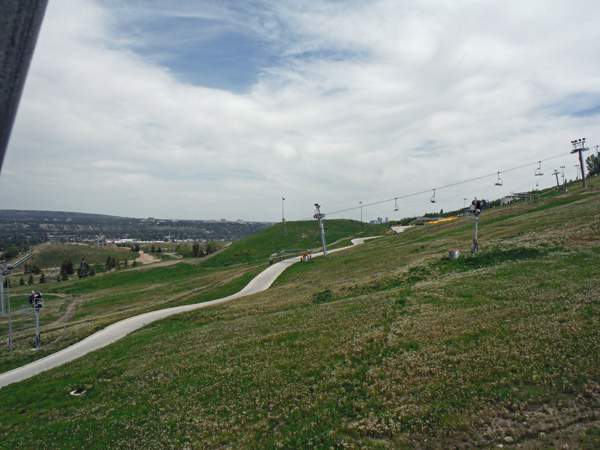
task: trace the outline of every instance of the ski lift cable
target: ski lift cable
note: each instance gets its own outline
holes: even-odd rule
[[[362,205],[363,208],[380,204],[423,194],[431,192],[431,189],[425,190],[389,199]],[[526,164],[503,170],[501,173],[505,173],[534,165],[538,165],[539,163],[548,161],[571,155],[570,153],[566,154],[563,153],[540,161],[541,160]],[[495,176],[497,176],[498,172],[481,176],[434,188],[437,190],[451,187]],[[362,207],[353,207],[328,213],[325,215],[332,215],[360,209]]]

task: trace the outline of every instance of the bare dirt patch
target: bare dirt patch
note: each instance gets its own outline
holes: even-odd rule
[[[151,264],[156,263],[161,261],[161,260],[150,254],[145,253],[141,251],[140,252],[140,256],[135,260],[137,263],[141,263],[145,265],[147,264]]]

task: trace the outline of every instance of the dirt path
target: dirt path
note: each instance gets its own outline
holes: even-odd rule
[[[62,324],[66,323],[72,318],[73,318],[76,312],[78,303],[76,299],[74,299],[68,306],[65,311],[63,315],[56,320],[55,324]]]

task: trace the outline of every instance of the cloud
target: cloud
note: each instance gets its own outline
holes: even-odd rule
[[[586,136],[590,144],[597,141],[598,57],[596,21],[600,7],[588,2],[515,2],[435,1],[424,4],[381,0],[366,2],[235,2],[191,1],[126,3],[109,1],[65,0],[49,4],[0,182],[4,208],[72,210],[144,217],[279,220],[281,196],[285,196],[288,219],[309,218],[314,202],[322,203],[325,212],[420,192],[570,151],[570,139]],[[390,217],[424,213],[427,208],[462,208],[463,197],[490,195],[491,199],[522,186],[535,187],[534,168],[519,174],[506,174],[503,188],[493,187],[493,178],[435,193],[444,203],[429,204],[430,193],[400,205],[403,209],[393,215],[393,203],[364,210],[365,220],[389,211]],[[542,181],[552,186],[552,177]]]

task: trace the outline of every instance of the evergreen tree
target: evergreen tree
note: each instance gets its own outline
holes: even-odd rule
[[[66,272],[62,272],[62,281],[68,281],[69,279],[67,272],[65,271]]]
[[[75,273],[73,261],[72,263],[71,259],[68,259],[66,262],[66,273],[69,275],[71,275]]]
[[[42,270],[41,276],[39,282],[41,284],[45,284],[46,282],[46,278],[44,273]]]
[[[159,246],[158,249],[157,248],[156,253],[162,253],[162,250]]]
[[[28,281],[29,286],[30,285],[34,284],[33,274],[30,274]]]
[[[192,249],[193,255],[194,257],[198,257],[198,256],[200,252],[200,246],[198,242],[196,242],[192,245]]]
[[[156,251],[155,247],[153,244],[151,247],[151,253],[155,253]]]
[[[25,285],[25,280],[24,282],[23,276],[21,276],[19,281],[19,285],[21,286]]]
[[[588,173],[588,176],[594,175],[600,173],[600,157],[597,155],[592,155],[585,159]]]

